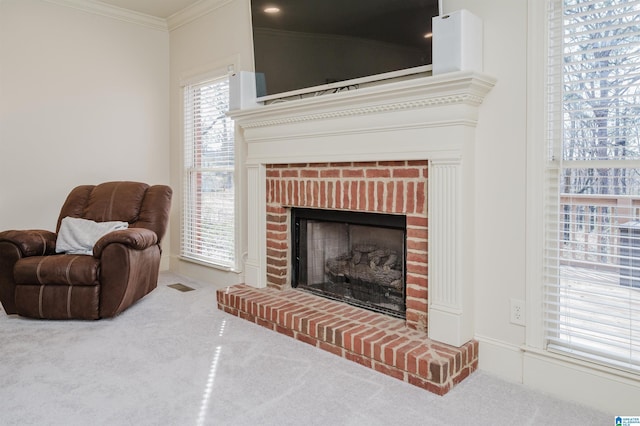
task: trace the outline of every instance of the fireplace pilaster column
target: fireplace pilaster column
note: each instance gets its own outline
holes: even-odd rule
[[[247,200],[247,255],[244,263],[245,269],[245,279],[247,284],[256,287],[261,288],[266,287],[266,219],[265,215],[266,207],[266,190],[265,186],[266,176],[265,168],[264,164],[247,164],[247,189],[249,196]]]
[[[459,347],[473,338],[471,297],[469,293],[473,290],[472,275],[473,264],[471,259],[473,240],[473,232],[463,220],[463,212],[467,215],[471,215],[472,200],[466,201],[465,196],[472,197],[472,191],[468,191],[470,182],[465,182],[462,158],[430,160],[429,169],[429,195],[428,199],[429,219],[429,314],[428,335],[432,339]]]

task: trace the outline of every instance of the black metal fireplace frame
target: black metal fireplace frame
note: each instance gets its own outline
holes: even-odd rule
[[[306,287],[299,290],[309,291],[331,299],[337,300],[373,311],[387,314],[396,317],[405,318],[406,308],[406,262],[407,252],[406,241],[407,237],[406,216],[381,213],[302,208],[291,208],[291,239],[292,243],[291,284],[293,288],[298,288],[299,278],[301,276],[300,231],[301,222],[307,220],[318,220],[326,222],[344,223],[351,225],[358,225],[378,227],[403,231],[403,241],[402,290],[402,297],[403,303],[401,311],[389,309],[361,301],[334,297],[330,294],[311,290]]]

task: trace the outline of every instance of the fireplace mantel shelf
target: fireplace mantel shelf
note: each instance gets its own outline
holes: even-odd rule
[[[480,105],[486,95],[495,84],[495,78],[472,72],[456,72],[442,75],[417,78],[353,90],[347,90],[320,96],[280,102],[261,107],[230,112],[230,116],[244,129],[266,127],[277,125],[363,115],[457,104]]]
[[[460,133],[475,128],[478,117],[478,108],[495,83],[492,77],[472,72],[456,72],[442,75],[407,80],[309,98],[295,100],[249,109],[233,111],[229,113],[238,125],[247,144],[248,163],[263,164],[294,162],[404,160],[425,158],[425,152],[432,158],[458,156],[466,136]]]
[[[431,339],[459,347],[473,338],[474,198],[475,129],[481,105],[496,82],[491,76],[463,71],[387,83],[355,90],[273,104],[229,113],[238,126],[238,138],[245,142],[247,173],[247,232],[248,250],[245,262],[245,283],[255,287],[265,287],[267,282],[266,169],[268,165],[289,164],[325,164],[353,162],[428,161],[427,203],[428,209],[428,301],[428,334]]]

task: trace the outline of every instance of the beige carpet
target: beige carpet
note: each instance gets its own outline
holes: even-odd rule
[[[386,425],[613,425],[613,416],[546,396],[478,371],[443,397],[438,396],[217,310],[214,287],[163,272],[158,289],[115,319],[91,322],[30,320],[0,313],[0,425]],[[181,282],[196,290],[182,293],[167,285]]]

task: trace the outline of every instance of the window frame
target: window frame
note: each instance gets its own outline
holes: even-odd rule
[[[544,250],[544,213],[541,207],[545,204],[546,192],[544,179],[546,144],[539,141],[545,141],[546,115],[545,77],[548,64],[546,54],[548,50],[547,37],[549,26],[547,20],[547,4],[549,0],[528,0],[527,69],[527,185],[526,208],[526,270],[525,279],[527,308],[525,312],[525,347],[532,351],[542,351],[544,342],[543,336],[542,305]]]
[[[232,62],[225,65],[219,64],[215,66],[209,66],[192,73],[180,79],[180,146],[180,186],[183,190],[181,196],[180,224],[179,259],[191,263],[226,272],[242,273],[241,258],[242,249],[241,210],[241,201],[243,192],[242,165],[242,156],[244,151],[238,140],[237,126],[232,119],[231,124],[234,129],[234,162],[233,175],[234,197],[233,203],[234,207],[233,228],[234,241],[233,260],[227,264],[213,260],[208,260],[189,256],[184,254],[185,206],[188,195],[184,190],[186,186],[187,173],[185,161],[185,150],[187,142],[185,108],[185,90],[189,86],[227,78],[234,72],[235,67]]]
[[[526,235],[527,245],[526,268],[526,296],[527,300],[525,342],[521,349],[535,357],[541,357],[569,363],[581,367],[586,367],[616,376],[637,379],[637,373],[615,367],[614,363],[608,364],[546,349],[543,306],[545,278],[545,246],[549,238],[546,234],[545,211],[541,206],[546,206],[550,191],[557,194],[549,183],[549,169],[558,168],[550,154],[547,134],[549,115],[547,87],[549,60],[548,56],[549,48],[548,38],[550,29],[548,18],[548,8],[550,4],[562,0],[528,0],[527,68],[527,202]]]

